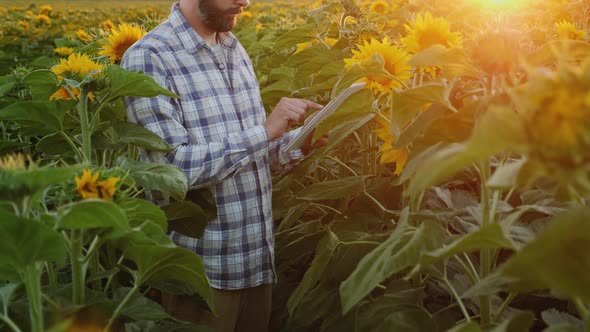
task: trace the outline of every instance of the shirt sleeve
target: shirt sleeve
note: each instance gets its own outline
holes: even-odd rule
[[[239,132],[231,133],[220,142],[205,142],[201,144],[190,144],[187,129],[183,126],[181,106],[176,99],[161,95],[153,98],[137,97],[125,97],[125,104],[129,120],[145,127],[161,137],[173,147],[173,151],[166,153],[150,151],[145,151],[147,158],[153,162],[177,165],[184,171],[191,189],[202,187],[221,182],[235,174],[238,170],[269,153],[269,143],[267,134],[263,125],[258,125]],[[143,72],[153,78],[159,85],[172,91],[175,90],[171,82],[166,68],[159,57],[150,50],[130,48],[126,53],[121,64],[126,70]]]
[[[286,152],[285,148],[297,135],[302,128],[297,129],[293,130],[286,133],[277,139],[271,142],[269,147],[270,159],[270,164],[272,175],[279,175],[288,171],[297,163],[305,157],[301,149],[294,149]]]

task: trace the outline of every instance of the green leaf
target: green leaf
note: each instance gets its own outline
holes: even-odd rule
[[[45,153],[49,155],[57,156],[61,156],[73,153],[72,149],[62,134],[58,133],[47,135],[40,139],[35,146],[38,151]]]
[[[482,330],[476,322],[472,321],[470,322],[464,322],[446,331],[449,332],[482,332]]]
[[[310,185],[297,193],[297,198],[307,200],[321,200],[334,199],[347,198],[360,193],[365,187],[365,181],[368,176],[352,176],[334,180],[321,182]]]
[[[0,85],[0,97],[2,97],[7,93],[10,91],[11,91],[15,84],[15,82],[11,82],[7,83]]]
[[[8,312],[8,308],[10,307],[11,300],[13,295],[15,291],[19,286],[19,284],[15,283],[7,283],[0,287],[0,300],[2,305],[3,311],[1,312],[5,313]]]
[[[132,160],[124,158],[119,158],[118,162],[120,167],[129,169],[130,175],[134,180],[138,186],[150,190],[158,190],[166,199],[171,196],[178,201],[183,200],[186,195],[188,188],[187,180],[182,170],[178,167],[173,165],[142,162]]]
[[[140,284],[169,280],[175,280],[190,284],[200,297],[203,298],[210,308],[213,308],[212,293],[201,257],[190,251],[184,248],[178,247],[165,247],[154,245],[130,245],[125,248],[124,256],[133,260],[137,266],[137,273],[136,282]]]
[[[436,222],[423,222],[416,231],[407,228],[409,211],[407,207],[403,211],[395,230],[387,240],[363,258],[354,271],[340,286],[340,291],[343,313],[347,313],[350,309],[367,295],[381,282],[388,277],[418,263],[420,258],[424,253],[440,247],[446,239],[446,230]]]
[[[0,209],[0,252],[0,265],[9,269],[22,272],[25,267],[37,262],[52,261],[60,263],[65,262],[66,254],[66,247],[62,236],[50,227],[43,224],[37,221],[18,217]],[[14,276],[10,274],[8,275],[0,275],[0,279],[7,280]]]
[[[482,249],[492,249],[505,248],[514,249],[513,243],[506,235],[500,224],[494,223],[483,227],[476,231],[459,237],[457,240],[450,244],[436,249],[430,252],[425,253],[421,258],[419,264],[416,265],[410,275],[414,275],[428,266],[437,262],[444,258],[465,252],[470,252]]]
[[[372,112],[372,105],[374,101],[374,95],[370,89],[362,89],[348,98],[338,109],[318,125],[313,135],[315,140],[316,140],[329,132],[339,124],[347,121],[361,117]]]
[[[61,131],[63,128],[63,123],[66,113],[77,103],[74,101],[54,100],[56,101],[23,101],[14,103],[0,110],[0,120],[14,121],[18,123],[25,122],[31,122],[42,125],[54,131]]]
[[[30,196],[53,185],[62,185],[69,181],[73,181],[76,175],[80,174],[80,169],[77,165],[70,167],[62,167],[56,168],[50,167],[32,168],[24,170],[8,170],[0,172],[0,200],[19,200],[26,196]]]
[[[437,120],[450,113],[447,107],[437,104],[433,104],[425,110],[421,112],[408,124],[402,130],[396,138],[392,148],[397,149],[401,149],[413,143],[417,139],[422,136],[428,127]]]
[[[454,144],[437,152],[424,162],[424,166],[417,171],[409,187],[409,195],[414,195],[429,187],[442,181],[475,162],[487,159],[494,155],[507,150],[512,151],[518,151],[522,149],[522,145],[525,141],[525,132],[519,117],[512,109],[497,107],[488,110],[481,118],[474,129],[473,134],[467,142],[460,144]]]
[[[408,89],[394,93],[392,102],[393,106],[393,111],[391,115],[392,134],[397,138],[401,136],[403,129],[407,127],[414,119],[422,113],[425,106],[430,103],[437,103],[456,112],[457,111],[448,100],[448,96],[453,86],[437,83],[427,83],[417,87]],[[444,114],[441,109],[433,108],[427,115],[429,121],[426,125],[430,125],[435,120]]]
[[[76,229],[105,228],[125,229],[129,226],[126,214],[118,205],[112,202],[99,199],[86,199],[61,208],[60,215],[59,228]]]
[[[527,157],[523,157],[517,160],[509,162],[501,165],[496,168],[492,176],[488,179],[487,186],[494,189],[509,189],[516,185],[517,185],[520,172],[523,167],[527,162]]]
[[[51,95],[55,92],[58,85],[59,85],[60,81],[54,73],[49,70],[38,70],[32,72],[25,77],[22,82],[30,91],[31,95],[33,99],[39,101],[48,100]]]
[[[535,52],[526,58],[526,62],[531,65],[538,66],[545,66],[554,64],[563,61],[563,63],[573,63],[582,62],[587,59],[588,55],[590,52],[590,43],[580,40],[554,40],[546,43]]]
[[[541,289],[550,289],[571,298],[579,298],[590,304],[590,273],[580,273],[580,271],[590,271],[590,217],[590,211],[586,208],[572,209],[572,210],[553,218],[543,231],[538,237],[523,248],[500,267],[499,273],[503,276],[512,280],[510,289],[522,291]]]
[[[300,26],[295,29],[289,31],[277,39],[274,44],[273,50],[277,51],[281,50],[285,48],[292,47],[299,43],[308,42],[312,40],[316,34],[314,32],[317,25],[313,24],[305,24]]]
[[[517,312],[507,319],[502,322],[497,326],[489,332],[517,332],[528,331],[533,323],[535,317],[533,313],[529,312]]]
[[[157,303],[145,297],[139,292],[135,292],[127,303],[123,308],[121,315],[135,321],[146,320],[158,321],[166,319],[172,319],[172,317]],[[131,288],[125,287],[121,287],[116,290],[113,295],[113,304],[115,308],[125,297],[131,290]]]
[[[303,278],[296,289],[291,295],[288,301],[287,307],[290,315],[293,315],[295,308],[299,305],[306,294],[313,288],[314,288],[319,281],[325,269],[328,264],[335,249],[340,242],[337,236],[326,227],[326,234],[320,241],[316,249],[316,255],[310,266],[307,270]]]
[[[544,322],[551,328],[555,328],[555,331],[562,331],[566,332],[570,331],[579,332],[584,332],[584,322],[572,315],[566,312],[561,312],[553,308],[541,312],[541,315]],[[550,329],[546,329],[545,332]]]
[[[13,152],[22,151],[22,147],[23,148],[30,146],[30,143],[26,142],[20,142],[0,141],[0,156],[6,154]]]
[[[141,73],[127,71],[119,66],[111,65],[106,69],[105,73],[110,85],[110,100],[112,100],[122,96],[147,97],[153,97],[163,95],[174,98],[180,98],[179,96],[160,86],[149,76]]]
[[[112,125],[116,135],[112,143],[118,145],[131,144],[153,151],[164,152],[168,152],[174,149],[166,142],[166,141],[159,136],[148,129],[135,123],[127,122],[117,122]]]
[[[176,201],[163,208],[168,220],[168,231],[174,231],[183,235],[195,238],[200,238],[202,235],[209,220],[207,215],[201,206],[189,201]]]
[[[408,62],[409,65],[418,67],[433,66],[442,66],[452,64],[467,64],[468,62],[463,50],[458,48],[448,48],[440,44],[436,44],[414,55]]]
[[[165,214],[160,207],[151,202],[144,199],[135,198],[132,198],[119,202],[119,206],[123,209],[127,217],[130,227],[136,227],[147,221],[150,221],[159,226],[164,233],[167,228],[167,219]]]

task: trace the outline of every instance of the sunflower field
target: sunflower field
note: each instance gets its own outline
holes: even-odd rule
[[[309,99],[324,105],[357,80],[366,82],[366,88],[356,93],[317,128],[316,137],[329,133],[329,142],[273,182],[277,282],[274,287],[271,331],[547,331],[590,331],[590,37],[590,2],[583,0],[318,0],[253,0],[239,18],[235,33],[252,58],[267,113],[284,96]],[[175,166],[147,163],[138,159],[141,149],[165,152],[173,149],[159,136],[127,120],[123,96],[176,96],[143,74],[124,70],[118,65],[127,48],[166,18],[174,1],[0,1],[0,94],[0,331],[205,331],[204,327],[173,319],[160,305],[160,292],[200,295],[204,307],[211,306],[212,294],[200,256],[173,244],[166,233],[171,230],[198,238],[215,209],[208,194],[190,192],[183,172]],[[149,197],[168,203],[156,205]]]

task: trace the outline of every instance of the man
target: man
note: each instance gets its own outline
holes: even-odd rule
[[[181,98],[177,99],[161,96],[153,98],[127,98],[126,103],[129,119],[149,129],[164,138],[175,150],[169,154],[145,152],[143,157],[154,162],[177,164],[184,170],[191,189],[206,188],[211,191],[217,205],[217,217],[209,223],[202,237],[196,240],[173,232],[170,237],[179,245],[194,251],[202,256],[213,291],[217,319],[204,318],[216,331],[266,331],[270,317],[271,285],[275,281],[273,224],[271,208],[271,173],[284,171],[301,159],[311,150],[327,143],[326,137],[312,145],[310,138],[301,149],[284,151],[283,147],[292,139],[296,131],[286,132],[290,127],[303,121],[308,110],[320,110],[322,106],[306,100],[283,97],[266,120],[257,80],[250,60],[245,51],[230,30],[235,27],[238,14],[248,5],[248,0],[182,0],[173,6],[170,17],[131,47],[124,56],[122,66],[129,70],[146,72],[162,86],[178,94]],[[203,321],[197,305],[191,298],[165,295],[164,304],[168,311],[179,318]]]

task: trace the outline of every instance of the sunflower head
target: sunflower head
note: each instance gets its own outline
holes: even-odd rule
[[[121,60],[124,54],[130,46],[131,46],[147,33],[141,28],[134,25],[123,23],[116,28],[111,30],[109,37],[108,35],[107,43],[103,46],[103,50],[98,54],[107,56],[110,58],[111,64]]]
[[[382,57],[384,64],[384,69],[393,76],[397,77],[397,80],[388,77],[378,76],[368,76],[364,79],[373,89],[377,93],[385,93],[402,86],[399,81],[405,82],[412,76],[412,67],[407,63],[411,57],[405,51],[391,44],[386,38],[381,42],[373,38],[369,41],[365,41],[363,45],[357,45],[358,50],[352,50],[353,56],[344,60],[346,68],[350,68],[355,64],[361,64],[366,61],[370,61],[376,56]]]
[[[94,72],[93,77],[99,76],[103,68],[103,65],[93,61],[88,55],[80,53],[74,53],[69,55],[67,59],[60,59],[60,62],[51,69],[54,73],[60,77],[66,77],[79,80],[83,79],[87,75],[92,72]]]
[[[528,144],[535,157],[539,157],[545,164],[553,164],[560,168],[577,165],[590,161],[590,108],[590,80],[586,77],[582,68],[560,68],[556,73],[538,72],[530,73],[530,78],[527,84],[516,89],[513,97],[517,106],[527,133]],[[586,65],[586,70],[590,70],[590,65]]]
[[[81,197],[85,199],[90,198],[98,198],[99,196],[98,188],[97,188],[99,173],[92,174],[92,170],[88,169],[83,171],[83,173],[81,177],[76,176],[75,179],[77,192],[79,193]]]
[[[390,11],[390,7],[388,3],[384,1],[378,0],[380,1],[373,1],[369,9],[371,13],[378,14],[386,14]]]
[[[92,174],[92,170],[88,169],[83,171],[82,177],[76,176],[75,179],[77,192],[83,199],[94,198],[100,198],[108,201],[112,199],[117,190],[117,184],[121,178],[115,177],[110,177],[105,180],[99,181],[100,172]]]
[[[108,31],[109,31],[115,28],[115,25],[109,18],[101,23],[102,28]]]
[[[65,57],[71,55],[74,51],[74,49],[70,47],[57,47],[59,48],[54,48],[53,52],[57,54],[60,56]]]
[[[93,37],[84,30],[83,29],[79,29],[75,32],[76,34],[76,35],[81,41],[85,42],[89,42],[93,40]]]
[[[381,117],[375,117],[378,128],[373,130],[373,132],[382,142],[379,151],[381,155],[379,160],[381,164],[388,164],[395,163],[395,170],[393,174],[400,175],[406,165],[408,157],[408,153],[406,149],[395,149],[393,146],[395,139],[391,131],[391,127],[390,123]]]
[[[476,36],[472,41],[470,46],[471,52],[471,57],[478,66],[489,74],[497,74],[510,72],[519,56],[520,44],[520,33],[516,31],[507,29],[500,30],[490,30],[484,31]]]
[[[573,23],[564,20],[559,22],[555,23],[558,34],[559,39],[564,40],[583,40],[586,34],[585,30],[578,29]]]
[[[44,25],[48,25],[51,23],[51,19],[47,15],[43,14],[37,14],[39,15],[35,15],[35,18],[40,24]]]
[[[252,18],[253,15],[252,14],[250,11],[243,11],[241,14],[241,18],[246,19],[248,19]]]
[[[21,153],[16,154],[10,154],[0,157],[0,170],[4,171],[13,170],[23,170],[27,168],[27,164],[31,164],[31,160],[30,156],[25,156]]]
[[[45,15],[49,15],[53,10],[53,8],[49,5],[43,5],[39,7],[39,13]]]
[[[428,11],[424,14],[417,14],[415,20],[405,25],[407,36],[401,39],[401,42],[410,53],[416,54],[434,45],[441,45],[448,48],[453,47],[460,47],[463,39],[459,33],[451,31],[449,22],[444,18],[434,18]]]

